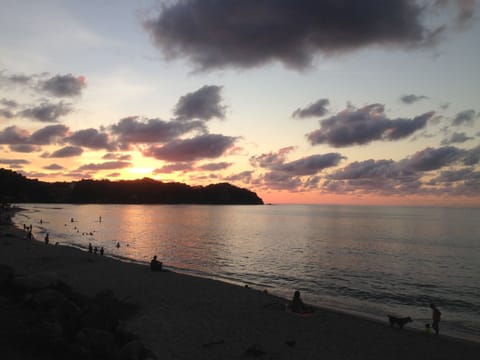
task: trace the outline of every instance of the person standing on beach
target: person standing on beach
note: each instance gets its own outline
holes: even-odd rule
[[[45,244],[47,244],[48,246],[49,242],[49,235],[47,232],[44,239]]]
[[[434,330],[436,335],[439,335],[439,324],[441,317],[441,313],[438,309],[434,304],[430,304],[430,308],[432,309],[432,327]]]

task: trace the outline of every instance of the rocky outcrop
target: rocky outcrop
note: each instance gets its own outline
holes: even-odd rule
[[[0,264],[0,330],[0,346],[8,358],[63,359],[141,360],[155,359],[155,355],[147,349],[139,338],[125,330],[125,321],[135,313],[135,306],[118,301],[112,291],[104,291],[91,298],[77,293],[59,279],[56,273],[41,273],[16,276],[13,268]]]

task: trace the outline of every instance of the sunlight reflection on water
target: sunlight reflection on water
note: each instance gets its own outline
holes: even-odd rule
[[[388,313],[407,314],[422,320],[413,326],[422,327],[430,316],[428,302],[437,302],[448,321],[444,324],[445,331],[458,336],[480,338],[480,298],[480,246],[478,236],[480,232],[480,209],[376,207],[322,206],[316,205],[254,206],[136,205],[43,205],[27,205],[28,210],[14,220],[19,224],[34,224],[34,234],[41,240],[45,231],[49,231],[51,240],[86,248],[89,242],[98,247],[103,246],[107,254],[147,262],[155,253],[169,268],[187,270],[196,274],[269,288],[272,292],[289,297],[295,288],[301,290],[306,301],[381,318]]]

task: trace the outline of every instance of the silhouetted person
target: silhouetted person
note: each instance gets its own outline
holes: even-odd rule
[[[301,313],[301,314],[306,313],[312,313],[313,309],[305,305],[302,300],[300,296],[300,290],[299,292],[298,290],[294,292],[294,294],[290,307],[292,312]]]
[[[439,335],[439,324],[441,317],[441,313],[438,309],[434,304],[430,304],[430,308],[432,309],[432,327],[434,330],[436,335]]]
[[[104,253],[104,249],[102,246],[100,249],[100,255],[102,255],[103,257]]]
[[[48,246],[49,242],[49,235],[47,232],[44,239],[45,244],[47,244]]]
[[[95,254],[97,254],[98,250],[97,246],[95,246],[93,252]]]
[[[92,253],[93,252],[93,248],[91,243],[89,243],[88,250],[89,253]]]
[[[151,271],[161,271],[162,269],[162,262],[161,262],[157,260],[157,256],[155,255],[152,259],[150,263],[150,267]]]

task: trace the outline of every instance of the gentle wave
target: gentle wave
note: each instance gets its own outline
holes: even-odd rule
[[[146,264],[153,254],[157,254],[169,269],[190,274],[258,288],[289,298],[295,289],[301,290],[307,302],[360,314],[383,321],[389,313],[412,316],[415,320],[411,327],[421,329],[430,319],[429,303],[436,303],[443,312],[442,333],[480,341],[480,300],[478,296],[480,292],[480,245],[476,235],[480,233],[480,209],[399,208],[308,206],[222,206],[60,205],[36,204],[27,206],[28,211],[18,213],[14,220],[19,226],[33,224],[35,233],[41,241],[46,231],[50,233],[51,241],[76,247],[85,250],[90,242],[96,246],[103,246],[108,255],[121,260]],[[117,249],[116,242],[121,242],[122,246]]]

